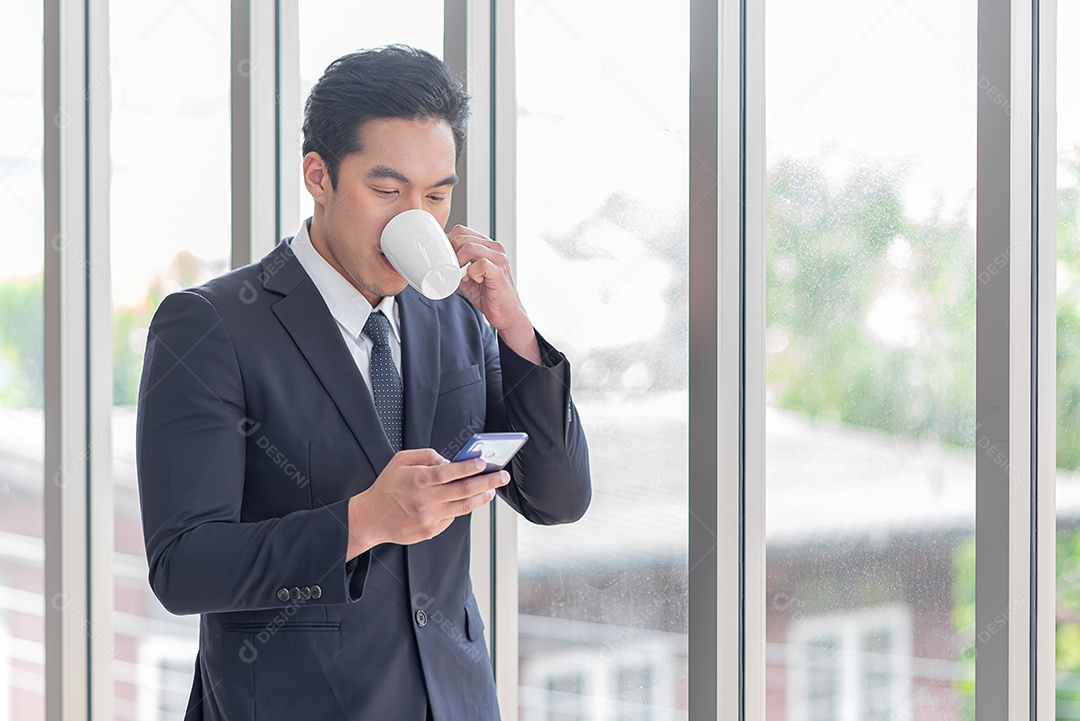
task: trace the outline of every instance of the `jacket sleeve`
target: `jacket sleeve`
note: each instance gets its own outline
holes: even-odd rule
[[[533,523],[551,525],[576,521],[584,515],[591,501],[591,484],[587,442],[571,393],[570,364],[563,354],[552,346],[534,329],[544,365],[537,365],[520,356],[495,335],[489,324],[475,309],[480,319],[484,341],[487,396],[485,432],[527,432],[530,438],[510,463],[511,482],[496,492],[520,514]]]
[[[348,499],[315,509],[298,510],[282,517],[253,522],[240,522],[245,479],[246,405],[240,369],[229,332],[211,301],[195,291],[180,291],[164,298],[150,325],[140,386],[136,431],[137,474],[150,586],[165,608],[176,615],[286,607],[287,603],[338,604],[356,600],[362,592],[369,556],[365,553],[345,566],[348,537]],[[306,589],[298,602],[292,589]]]

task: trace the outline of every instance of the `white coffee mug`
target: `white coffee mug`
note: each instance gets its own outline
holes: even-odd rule
[[[460,268],[452,245],[435,217],[423,209],[408,209],[393,217],[385,226],[381,235],[381,250],[393,266],[414,288],[427,297],[436,300],[446,298],[457,289],[470,264]]]

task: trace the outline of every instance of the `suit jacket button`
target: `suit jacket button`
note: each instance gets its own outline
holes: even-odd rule
[[[305,601],[310,599],[311,595],[311,590],[308,586],[300,587],[300,598]]]
[[[282,602],[287,602],[290,597],[290,593],[289,589],[283,587],[278,590],[276,594],[277,599]]]
[[[322,594],[320,585],[315,585],[310,587],[310,594],[311,599],[319,599]]]
[[[297,587],[292,587],[290,590],[290,596],[291,600],[295,601],[300,600],[301,596],[300,589]]]
[[[416,610],[415,616],[416,622],[419,627],[425,627],[428,621],[428,617],[426,613],[423,609]]]

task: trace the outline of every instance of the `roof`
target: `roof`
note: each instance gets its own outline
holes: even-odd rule
[[[929,543],[946,535],[969,535],[974,522],[974,451],[862,429],[812,421],[802,416],[769,408],[766,414],[769,460],[766,477],[768,512],[766,534],[770,552],[796,551],[804,546],[859,543],[887,544],[899,538]],[[519,523],[519,558],[523,574],[567,573],[578,567],[650,567],[686,564],[688,538],[686,393],[656,394],[626,404],[576,398],[590,448],[593,501],[584,518],[577,523],[553,527]],[[42,418],[41,409],[4,409],[0,411],[0,499],[41,488]],[[136,488],[134,456],[134,408],[114,408],[113,471],[118,486]],[[1059,518],[1080,519],[1080,475],[1059,470],[1056,491]],[[123,510],[137,515],[138,508],[128,492],[116,497]]]
[[[871,430],[814,421],[797,414],[768,407],[766,415],[768,457],[766,473],[766,537],[770,553],[798,552],[812,546],[870,543],[881,546],[897,541],[931,544],[945,537],[967,536],[973,532],[975,511],[974,450],[947,446],[935,441],[906,438]],[[653,566],[686,563],[688,539],[686,394],[672,394],[624,404],[577,401],[589,443],[594,496],[592,504],[582,521],[567,526],[547,527],[519,524],[519,558],[524,574],[568,573],[578,568],[612,564]],[[1058,470],[1056,492],[1059,519],[1080,519],[1080,475]]]

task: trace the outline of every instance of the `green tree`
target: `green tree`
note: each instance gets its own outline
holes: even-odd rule
[[[0,283],[0,364],[0,407],[43,407],[44,348],[43,343],[43,288],[41,275],[35,277]]]
[[[940,203],[928,220],[917,223],[904,215],[900,194],[904,177],[903,169],[866,164],[855,169],[839,188],[830,187],[817,163],[787,159],[774,164],[767,181],[766,307],[767,349],[767,384],[779,408],[896,434],[928,437],[959,446],[974,446],[974,244],[965,209],[951,217],[943,216]],[[909,328],[887,326],[903,322],[904,313],[910,314]],[[880,337],[884,329],[893,337]]]

